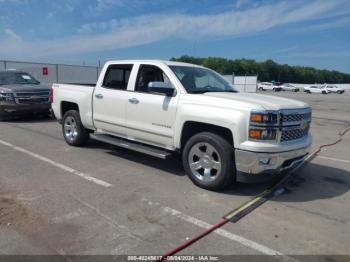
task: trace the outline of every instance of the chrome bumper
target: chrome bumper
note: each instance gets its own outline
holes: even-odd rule
[[[237,171],[242,173],[254,175],[261,174],[275,174],[291,168],[295,166],[299,163],[303,161],[310,150],[311,145],[301,149],[290,151],[285,152],[269,153],[263,153],[247,151],[236,149],[235,152],[236,167]]]

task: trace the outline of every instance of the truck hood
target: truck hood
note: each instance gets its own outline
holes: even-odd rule
[[[300,108],[305,108],[310,106],[308,104],[301,101],[290,99],[273,96],[257,94],[247,93],[233,93],[213,92],[209,92],[204,94],[205,96],[209,96],[213,97],[220,98],[227,100],[231,100],[232,102],[236,101],[242,103],[246,103],[250,105],[254,105],[262,107],[262,109],[269,110],[291,109]]]
[[[5,85],[1,86],[0,84],[0,92],[20,92],[37,91],[46,91],[50,90],[50,88],[49,86],[41,85]]]

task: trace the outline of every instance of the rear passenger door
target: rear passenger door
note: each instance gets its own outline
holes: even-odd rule
[[[126,112],[126,102],[128,98],[128,94],[127,87],[128,89],[130,75],[133,68],[133,64],[115,64],[109,66],[106,71],[105,76],[101,85],[96,87],[93,97],[93,118],[95,127],[101,132],[111,133],[121,137],[125,136]]]

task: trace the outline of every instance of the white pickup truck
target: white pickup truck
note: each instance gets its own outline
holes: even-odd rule
[[[272,178],[303,160],[309,151],[312,140],[309,130],[311,119],[311,108],[303,102],[278,97],[255,94],[239,93],[215,71],[199,66],[185,63],[147,60],[108,61],[101,72],[96,86],[57,84],[53,84],[53,110],[56,117],[62,125],[63,136],[68,144],[74,146],[82,146],[87,143],[89,138],[151,155],[155,157],[165,158],[175,153],[181,153],[184,168],[190,179],[197,185],[205,189],[218,190],[233,184],[237,181],[263,180]]]

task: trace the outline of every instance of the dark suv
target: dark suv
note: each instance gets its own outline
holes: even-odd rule
[[[51,106],[51,88],[40,84],[34,77],[27,73],[19,71],[0,71],[0,120],[27,115],[42,114],[50,115]]]

